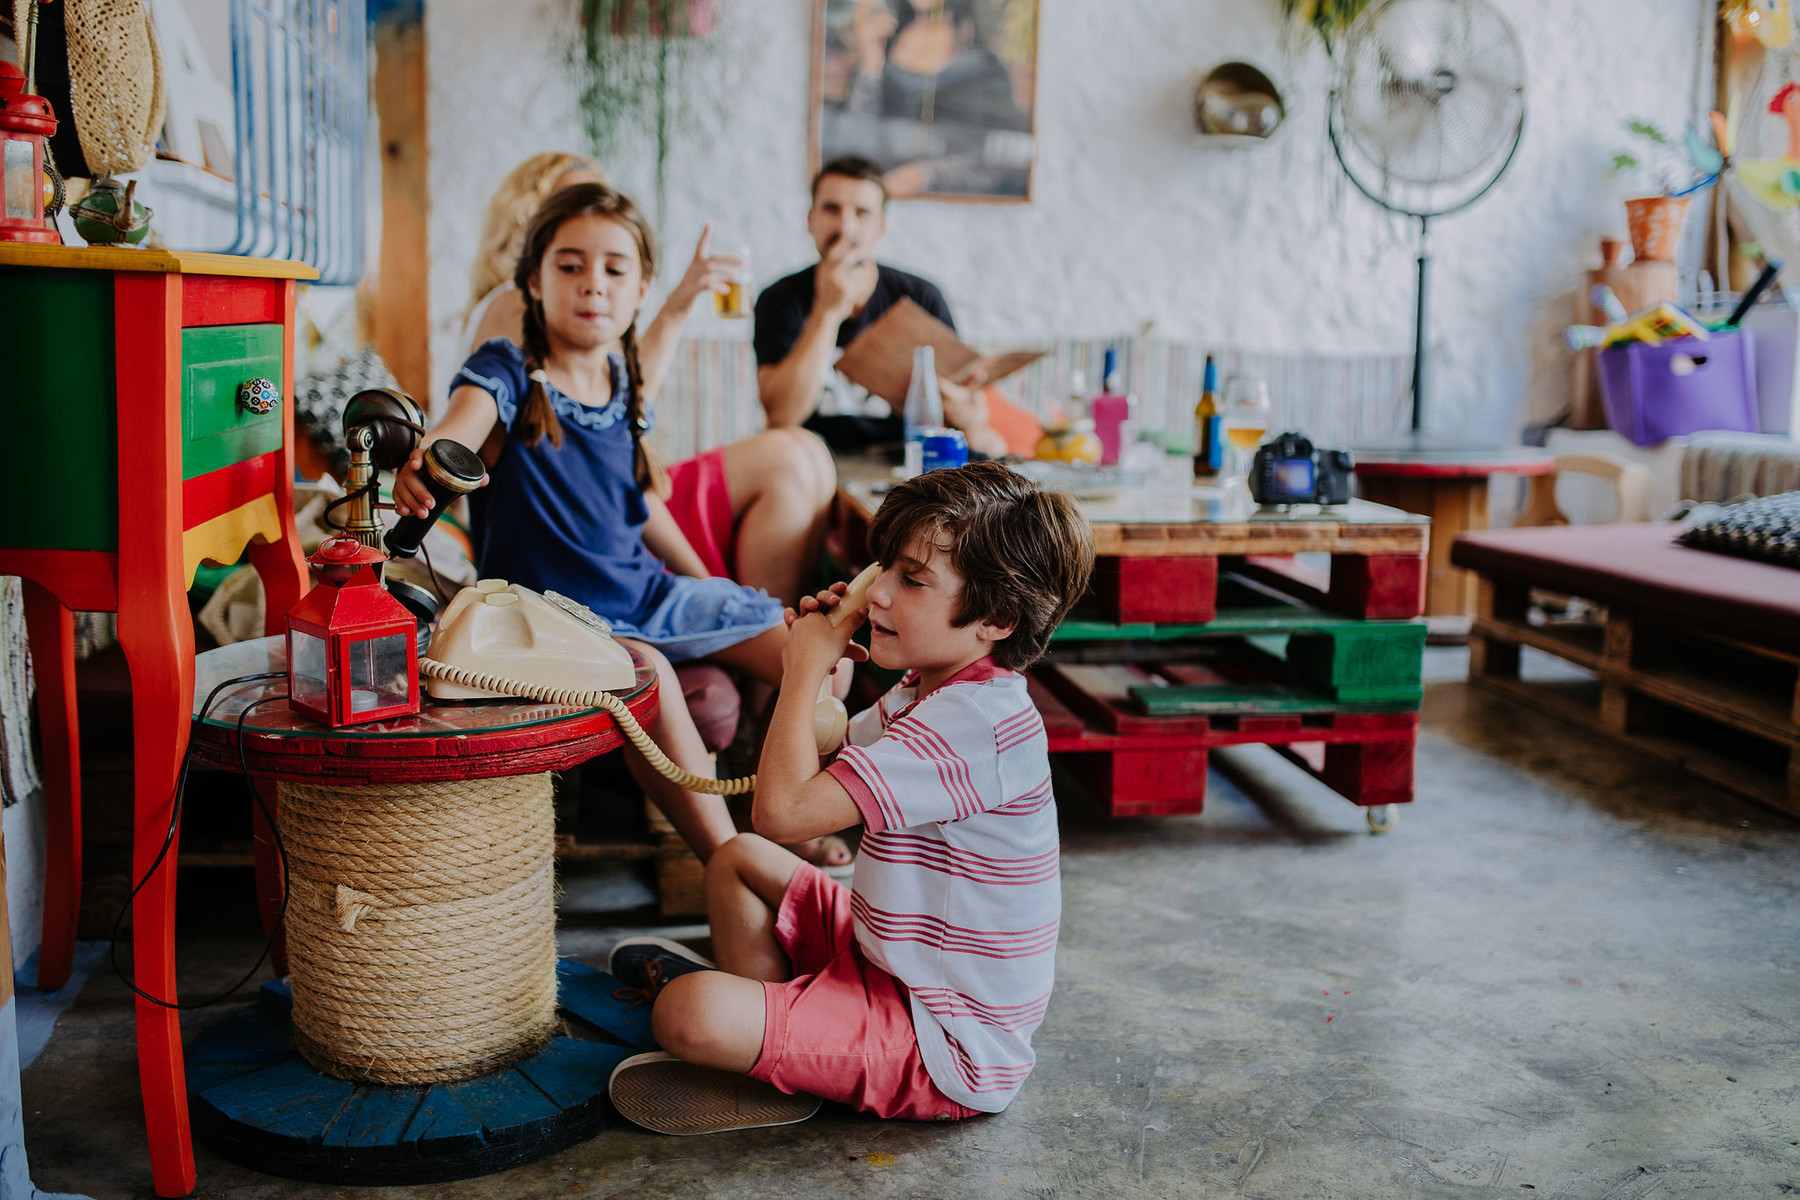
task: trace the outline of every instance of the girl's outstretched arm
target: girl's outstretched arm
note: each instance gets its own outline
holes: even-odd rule
[[[644,496],[650,514],[643,531],[644,543],[673,573],[697,578],[708,578],[710,574],[703,561],[667,508],[665,502],[653,491],[645,489]]]
[[[708,248],[712,228],[709,222],[703,229],[692,257],[681,279],[671,291],[657,314],[643,330],[638,348],[647,399],[656,395],[673,362],[683,325],[697,303],[725,284],[733,268],[743,265],[743,260],[736,255],[711,253]]]
[[[396,476],[393,492],[395,510],[398,515],[424,515],[429,512],[433,501],[424,483],[418,476],[423,467],[423,447],[438,438],[449,438],[481,454],[499,422],[499,412],[493,397],[481,387],[465,384],[452,390],[444,415],[421,439],[405,467]]]

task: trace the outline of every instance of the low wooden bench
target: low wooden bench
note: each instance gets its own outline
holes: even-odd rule
[[[1478,612],[1470,638],[1470,682],[1597,729],[1658,760],[1782,810],[1800,816],[1800,571],[1687,547],[1675,542],[1678,524],[1646,524],[1495,530],[1464,534],[1453,544],[1452,562],[1480,576]],[[1534,589],[1587,600],[1598,609],[1581,620],[1548,619],[1531,604]],[[1544,652],[1582,669],[1548,678],[1520,669],[1524,647]]]

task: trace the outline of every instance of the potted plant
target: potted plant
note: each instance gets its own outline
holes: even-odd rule
[[[689,83],[708,58],[721,52],[715,32],[723,0],[579,0],[576,10],[579,37],[570,54],[579,93],[580,109],[592,151],[603,160],[648,132],[653,161],[657,224],[662,226],[668,162],[675,134],[696,124]]]
[[[1639,172],[1648,193],[1625,200],[1630,240],[1637,260],[1669,261],[1674,259],[1691,193],[1697,189],[1687,183],[1688,165],[1684,150],[1658,126],[1645,120],[1627,121],[1626,129],[1643,143],[1642,151],[1624,150],[1614,154],[1611,165],[1614,173]]]

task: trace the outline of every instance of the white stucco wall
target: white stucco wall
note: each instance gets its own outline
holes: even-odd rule
[[[967,336],[989,344],[1059,335],[1106,336],[1154,323],[1159,334],[1221,346],[1284,352],[1393,353],[1411,349],[1414,225],[1381,214],[1343,182],[1324,137],[1328,63],[1314,41],[1283,35],[1275,0],[1044,0],[1039,37],[1038,161],[1029,205],[904,202],[892,207],[886,260],[931,276],[943,286]],[[1496,0],[1521,37],[1528,71],[1527,136],[1509,175],[1479,206],[1434,227],[1434,426],[1498,435],[1555,412],[1567,401],[1566,364],[1558,337],[1583,268],[1598,264],[1597,235],[1623,231],[1622,184],[1606,174],[1630,116],[1680,128],[1701,95],[1703,0]],[[573,29],[570,0],[432,0],[427,7],[430,103],[433,376],[442,386],[461,359],[457,336],[481,210],[499,177],[528,152],[583,145],[562,55]],[[762,283],[812,258],[801,220],[807,203],[811,0],[732,0],[711,85],[732,97],[675,147],[664,234],[670,271],[679,270],[704,219],[727,223],[750,248]],[[1210,65],[1240,56],[1260,64],[1288,90],[1289,122],[1273,143],[1242,152],[1206,148],[1188,120],[1191,88]],[[606,163],[614,182],[649,203],[652,177],[647,157],[627,154]]]

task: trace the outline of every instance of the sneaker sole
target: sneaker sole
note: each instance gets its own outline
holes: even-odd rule
[[[818,1097],[802,1094],[788,1095],[766,1083],[721,1070],[686,1063],[661,1051],[625,1059],[611,1074],[609,1088],[611,1100],[621,1115],[644,1128],[667,1134],[685,1136],[797,1123],[814,1115],[822,1105]]]
[[[704,968],[716,969],[716,964],[683,945],[669,939],[653,936],[644,936],[625,939],[615,945],[609,953],[606,967],[608,974],[617,974],[613,970],[613,959],[620,949],[630,946],[650,946],[658,948],[676,957],[684,959]]]

